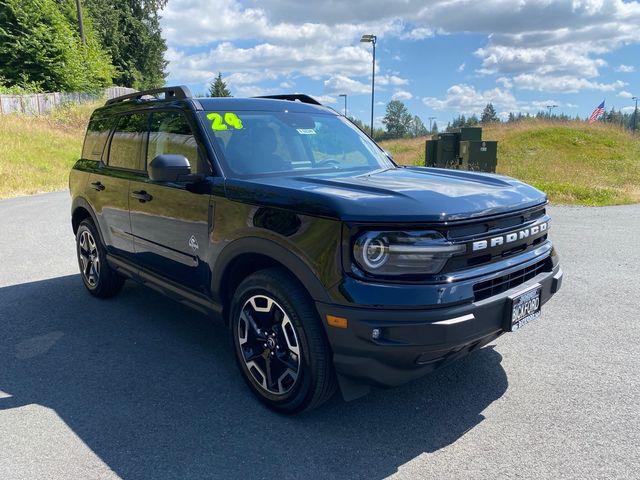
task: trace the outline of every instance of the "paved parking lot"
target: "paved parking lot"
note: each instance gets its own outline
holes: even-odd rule
[[[563,289],[543,310],[543,316],[519,332],[504,336],[492,345],[443,370],[401,388],[374,393],[350,404],[337,397],[316,411],[298,417],[284,417],[266,410],[251,396],[235,368],[226,332],[203,316],[152,291],[128,282],[120,297],[105,302],[86,294],[78,274],[69,222],[68,192],[0,201],[0,479],[67,478],[333,478],[637,478],[640,467],[640,205],[602,208],[551,207],[552,234],[561,255],[565,277]]]

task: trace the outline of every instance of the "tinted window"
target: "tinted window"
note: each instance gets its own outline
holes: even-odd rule
[[[82,158],[93,160],[101,160],[104,149],[112,124],[112,118],[110,118],[93,115],[89,123],[84,143],[82,154]]]
[[[197,144],[189,124],[183,114],[176,112],[157,112],[152,114],[148,149],[147,152],[147,166],[157,155],[164,154],[180,154],[185,156],[189,161],[191,165],[193,173],[198,173],[198,153]]]
[[[202,112],[203,119],[211,127],[207,131],[222,153],[227,167],[239,175],[256,175],[269,173],[308,172],[343,170],[358,170],[369,171],[382,168],[389,168],[394,165],[379,148],[355,126],[337,115],[306,113],[254,111],[243,111],[239,112]]]
[[[144,170],[144,165],[142,165],[142,150],[147,128],[147,114],[131,114],[120,117],[111,140],[109,156],[109,166],[137,170]]]

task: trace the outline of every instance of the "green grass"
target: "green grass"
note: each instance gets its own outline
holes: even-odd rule
[[[580,122],[559,123],[538,121],[484,127],[483,138],[487,140],[498,140],[498,173],[514,177],[536,186],[547,193],[551,201],[559,203],[599,206],[640,202],[640,136],[635,136],[617,127],[600,124],[587,125]],[[424,138],[382,142],[383,147],[391,152],[399,163],[411,165],[424,165]]]
[[[18,114],[0,115],[0,198],[4,198],[28,194],[61,190],[67,187],[69,171],[72,165],[80,156],[86,123],[96,104],[88,104],[80,106],[60,108],[52,114],[37,117]]]

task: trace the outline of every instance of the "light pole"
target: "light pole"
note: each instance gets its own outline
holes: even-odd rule
[[[77,15],[79,28],[79,33],[82,43],[85,44],[86,42],[84,32],[84,27],[83,22],[82,11],[81,0],[76,0],[77,11]]]
[[[347,94],[339,94],[339,97],[344,97],[344,116],[347,117]]]
[[[372,43],[373,49],[373,55],[372,78],[371,106],[371,113],[370,134],[373,139],[374,106],[374,100],[375,78],[375,56],[377,36],[370,34],[366,34],[361,36],[360,42],[365,43]]]
[[[429,133],[432,134],[432,121],[436,119],[438,117],[433,116],[432,117],[428,117],[429,121]]]
[[[550,120],[551,116],[551,110],[558,107],[558,105],[547,105],[548,111],[548,117]]]
[[[631,99],[635,101],[634,116],[633,129],[634,133],[636,131],[637,121],[637,117],[638,103],[639,97],[635,97],[635,96]]]

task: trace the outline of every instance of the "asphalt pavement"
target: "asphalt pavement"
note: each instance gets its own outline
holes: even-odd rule
[[[638,478],[640,467],[640,205],[598,208],[551,206],[551,235],[560,253],[565,277],[562,291],[543,307],[543,316],[516,333],[504,335],[490,346],[411,384],[391,390],[379,390],[359,400],[345,404],[338,396],[318,410],[295,417],[280,416],[262,407],[247,390],[233,361],[227,332],[202,315],[130,281],[119,296],[105,302],[86,294],[77,271],[67,192],[0,201],[0,479],[89,479],[94,478],[169,479],[407,478],[566,478],[581,479]]]

